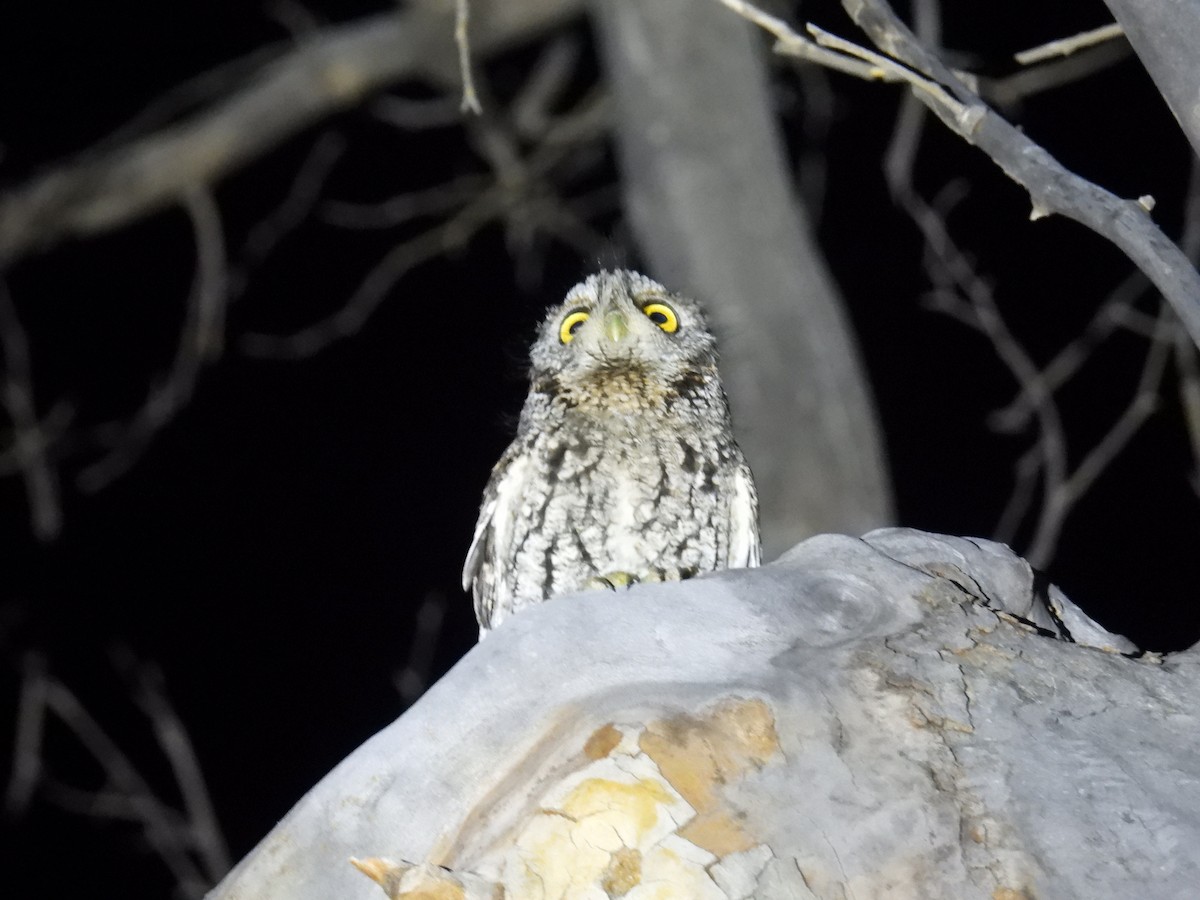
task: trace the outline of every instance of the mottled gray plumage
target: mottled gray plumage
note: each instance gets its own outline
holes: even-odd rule
[[[463,589],[472,591],[482,635],[516,611],[557,595],[613,582],[678,578],[727,567],[756,566],[760,560],[756,493],[749,469],[732,436],[728,404],[718,376],[716,343],[697,304],[632,271],[599,272],[575,287],[547,317],[531,350],[531,382],[516,436],[491,473],[463,574]]]

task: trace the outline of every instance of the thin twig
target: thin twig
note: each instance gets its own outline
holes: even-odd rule
[[[1181,329],[1177,329],[1175,336],[1175,362],[1180,404],[1183,411],[1185,424],[1192,452],[1192,470],[1190,480],[1193,491],[1200,495],[1200,361],[1196,347]]]
[[[1168,336],[1173,326],[1165,304],[1160,313],[1160,338],[1151,340],[1138,384],[1129,402],[1103,436],[1088,452],[1068,478],[1047,483],[1042,510],[1026,556],[1034,566],[1045,566],[1054,554],[1065,520],[1073,508],[1124,449],[1158,407],[1158,394],[1169,354]]]
[[[371,269],[348,299],[337,311],[288,335],[244,334],[239,345],[244,354],[263,358],[296,359],[309,357],[336,341],[357,333],[394,287],[410,270],[444,253],[465,247],[481,229],[496,221],[504,225],[509,247],[521,266],[527,266],[536,241],[544,234],[579,249],[594,252],[605,242],[579,218],[586,205],[573,210],[571,200],[560,199],[550,180],[567,180],[586,157],[585,148],[602,140],[608,127],[608,105],[602,93],[586,96],[568,113],[548,119],[545,132],[527,156],[514,129],[493,113],[467,120],[468,139],[491,170],[491,177],[467,175],[431,189],[399,196],[372,207],[342,203],[327,205],[326,217],[346,227],[386,227],[426,214],[447,213],[459,203],[462,207],[448,219],[398,244]]]
[[[405,75],[420,74],[438,81],[447,80],[444,47],[436,38],[453,27],[453,16],[441,2],[406,3],[397,9],[352,22],[325,27],[264,64],[255,53],[253,71],[235,91],[187,117],[156,132],[53,169],[0,195],[0,265],[10,266],[29,252],[44,250],[69,237],[99,233],[168,207],[187,191],[206,188],[327,116],[359,104],[365,97]],[[483,10],[475,19],[482,23],[473,33],[472,52],[484,55],[556,25],[580,11],[583,0],[507,0],[504,15]]]
[[[764,29],[776,38],[775,52],[814,63],[868,80],[897,80],[888,73],[838,53],[833,53],[794,31],[786,22],[763,11],[753,4],[740,0],[718,0],[739,15]]]
[[[566,35],[550,41],[539,57],[519,92],[510,105],[510,116],[515,131],[525,140],[537,140],[549,130],[554,106],[558,103],[568,88],[582,53],[579,40],[573,35]]]
[[[46,678],[44,658],[32,653],[25,656],[18,704],[12,761],[12,769],[5,793],[5,809],[11,815],[21,815],[28,808],[41,777],[44,765],[43,744],[48,683]]]
[[[203,885],[205,880],[199,868],[187,851],[186,835],[180,834],[180,816],[157,798],[147,782],[125,754],[86,709],[73,692],[56,679],[46,676],[46,709],[67,727],[92,758],[101,766],[111,786],[108,797],[119,795],[123,801],[119,804],[141,824],[143,836],[159,858],[165,863],[179,885]],[[94,802],[103,800],[105,792],[78,792],[85,801],[90,793]],[[81,811],[103,812],[104,805],[94,805]]]
[[[1028,65],[1061,56],[1068,56],[1084,48],[1123,37],[1124,33],[1119,24],[1113,23],[1098,28],[1076,34],[1070,37],[1054,40],[1014,54],[1014,58],[1020,65]]]
[[[1068,477],[1066,431],[1053,396],[1037,378],[1038,367],[1008,328],[995,301],[991,287],[976,273],[972,264],[956,245],[946,226],[947,213],[963,196],[963,186],[952,182],[931,205],[912,188],[911,169],[894,160],[887,170],[893,195],[919,227],[926,241],[926,269],[937,290],[938,310],[952,314],[960,321],[986,335],[999,358],[1019,384],[1027,387],[1039,429],[1039,437],[1033,448],[1017,462],[1014,494],[998,523],[1008,532],[1015,532],[1014,518],[1025,513],[1033,494],[1034,479],[1040,475],[1048,487],[1064,483]],[[911,160],[911,154],[900,149],[895,158]],[[1029,557],[1036,564],[1044,564],[1048,559]]]
[[[843,0],[844,7],[875,43],[916,69],[929,72],[961,102],[978,111],[971,128],[956,131],[981,149],[1030,194],[1033,207],[1031,218],[1057,213],[1082,223],[1114,243],[1152,280],[1172,306],[1194,341],[1200,344],[1200,274],[1183,253],[1159,229],[1138,201],[1121,199],[1065,168],[1039,145],[987,107],[930,50],[919,42],[884,0]],[[917,96],[938,112],[927,92]],[[939,118],[954,127],[957,123],[939,112]]]
[[[237,266],[229,269],[227,289],[230,303],[240,297],[248,285],[251,274],[270,256],[283,240],[301,226],[311,213],[329,176],[344,153],[347,145],[346,139],[338,133],[327,132],[315,141],[292,182],[287,195],[280,205],[251,228],[242,246]]]
[[[12,458],[23,479],[30,515],[31,530],[40,541],[49,541],[57,537],[62,530],[63,516],[59,475],[50,454],[50,434],[37,416],[29,341],[6,281],[0,271],[0,344],[4,357],[4,380],[0,397],[12,429]]]
[[[170,764],[186,811],[182,813],[160,798],[130,758],[89,711],[75,693],[48,672],[43,659],[33,654],[25,659],[12,772],[5,794],[9,813],[25,813],[36,795],[66,811],[92,818],[128,822],[139,826],[144,839],[174,877],[178,895],[199,900],[229,869],[229,857],[191,740],[167,697],[157,672],[134,665],[136,698],[149,721]],[[51,720],[62,724],[99,768],[106,780],[100,788],[82,788],[55,778],[43,735]]]
[[[460,109],[460,100],[448,96],[425,100],[415,100],[392,95],[384,95],[371,102],[366,110],[378,120],[399,129],[407,131],[425,130],[459,125],[463,119]]]
[[[302,39],[317,32],[323,23],[308,7],[296,0],[269,0],[264,9],[265,13],[287,31],[293,39]]]
[[[471,112],[477,115],[482,114],[482,107],[478,98],[473,80],[468,32],[469,14],[469,0],[456,0],[455,40],[458,50],[460,70],[462,82],[462,99],[460,107],[461,112]]]
[[[419,218],[441,215],[463,205],[487,187],[493,180],[487,176],[479,174],[462,175],[449,182],[427,189],[400,194],[382,201],[363,203],[335,200],[326,201],[321,208],[321,219],[330,224],[349,229],[374,229],[391,228]]]
[[[176,354],[170,369],[160,382],[151,386],[144,404],[128,421],[110,422],[96,430],[98,437],[109,449],[104,456],[81,471],[76,482],[85,493],[99,490],[128,469],[142,454],[152,438],[175,417],[191,398],[201,371],[221,356],[223,350],[227,271],[223,231],[219,211],[211,194],[206,190],[194,190],[185,195],[184,204],[192,223],[196,248],[196,267]]]
[[[1002,543],[1011,544],[1015,542],[1019,529],[1032,507],[1042,469],[1042,456],[1040,444],[1036,443],[1020,455],[1014,466],[1014,483],[1013,488],[992,532],[994,539]]]
[[[1119,247],[1153,282],[1173,306],[1194,341],[1200,345],[1200,273],[1151,220],[1145,207],[1134,200],[1123,200],[1065,168],[1046,151],[988,107],[975,92],[911,32],[884,0],[842,0],[844,9],[878,46],[903,66],[814,27],[820,43],[858,61],[870,60],[869,73],[851,72],[872,80],[891,74],[911,84],[917,97],[954,131],[986,153],[1001,169],[1030,193],[1033,220],[1057,213],[1084,224]],[[784,23],[757,10],[739,0],[719,0],[779,36],[795,33]]]
[[[416,616],[415,627],[404,669],[395,678],[396,686],[405,705],[410,705],[418,699],[428,687],[444,622],[446,609],[446,595],[437,591],[430,591],[423,599]]]
[[[942,115],[950,114],[959,127],[969,130],[973,127],[969,119],[978,112],[975,108],[965,105],[954,98],[938,83],[911,69],[883,55],[840,37],[810,23],[807,29],[818,45],[864,61],[868,64],[872,80],[907,82],[919,97],[924,92],[929,98],[929,105]]]
[[[1177,328],[1175,336],[1175,363],[1180,401],[1183,411],[1193,458],[1193,472],[1190,480],[1194,491],[1200,495],[1200,362],[1195,344],[1182,335],[1182,330]],[[1184,225],[1180,246],[1193,264],[1200,260],[1200,158],[1193,158],[1184,207]]]
[[[116,662],[126,673],[134,699],[152,726],[159,746],[169,763],[184,804],[184,814],[189,826],[188,831],[209,880],[215,884],[231,867],[231,857],[214,808],[199,760],[187,730],[167,696],[162,672],[157,666],[137,663],[130,654],[124,652]]]
[[[978,77],[977,89],[985,99],[1002,107],[1008,107],[1019,101],[1046,91],[1059,88],[1084,79],[1113,66],[1131,56],[1133,51],[1128,41],[1118,40],[1099,44],[1068,57],[1054,59],[1037,66],[1021,69],[1010,75],[999,78]]]
[[[936,307],[986,335],[996,353],[1020,386],[1039,427],[1035,444],[1019,458],[1015,466],[1014,489],[997,525],[997,538],[1010,541],[1029,510],[1040,478],[1042,501],[1032,537],[1024,554],[1035,566],[1046,566],[1053,557],[1068,515],[1141,428],[1157,407],[1160,387],[1170,351],[1170,339],[1175,326],[1165,305],[1160,311],[1139,382],[1129,403],[1073,470],[1069,466],[1066,430],[1051,390],[1034,361],[1005,324],[991,290],[951,239],[945,223],[949,211],[962,196],[960,187],[944,190],[938,200],[928,205],[904,183],[894,183],[893,190],[923,232],[927,248],[927,270],[938,289]]]
[[[338,340],[357,333],[386,297],[388,292],[409,270],[450,250],[465,246],[478,230],[495,218],[499,211],[499,198],[494,190],[482,195],[449,220],[401,243],[383,257],[365,277],[347,301],[334,313],[291,334],[281,335],[250,333],[243,335],[239,343],[240,350],[248,356],[276,359],[299,359],[311,356]]]
[[[1148,291],[1150,283],[1142,272],[1134,270],[1107,296],[1078,337],[1069,342],[1041,369],[1037,381],[1042,390],[1056,391],[1078,373],[1103,341],[1123,326],[1132,330],[1131,309]],[[1020,385],[1017,396],[1009,403],[989,415],[989,423],[995,430],[1006,433],[1014,433],[1024,428],[1032,414],[1030,395],[1026,385]],[[1153,319],[1150,326],[1152,331],[1157,320]]]

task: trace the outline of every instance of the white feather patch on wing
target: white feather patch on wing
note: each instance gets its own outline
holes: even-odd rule
[[[757,492],[749,469],[742,465],[736,470],[733,480],[733,492],[729,508],[730,527],[728,568],[757,567],[761,562],[761,543],[759,534]]]
[[[471,593],[474,580],[482,572],[494,576],[497,548],[507,553],[512,541],[512,527],[528,482],[529,459],[524,456],[517,456],[510,461],[503,458],[496,468],[485,492],[483,503],[462,573],[463,590]],[[491,594],[497,589],[495,584],[485,586],[476,584],[474,588],[477,602],[484,599],[478,596],[481,590]],[[492,608],[495,600],[494,596],[489,596],[485,605]]]

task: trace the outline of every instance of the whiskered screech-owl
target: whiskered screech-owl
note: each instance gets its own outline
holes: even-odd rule
[[[573,288],[545,320],[531,349],[531,382],[515,438],[492,471],[463,573],[463,589],[472,591],[482,636],[515,612],[561,594],[640,581],[676,579],[723,568],[759,565],[760,555],[756,490],[748,467],[733,437],[727,400],[718,375],[716,342],[698,305],[634,271],[602,271]]]

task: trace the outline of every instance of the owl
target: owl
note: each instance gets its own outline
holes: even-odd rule
[[[512,614],[557,595],[597,588],[616,588],[636,582],[684,578],[719,568],[757,566],[761,557],[755,484],[732,432],[728,403],[718,375],[716,341],[698,304],[633,271],[603,271],[575,286],[545,320],[531,349],[531,379],[515,438],[491,472],[463,572],[463,589],[472,592],[482,637]]]

